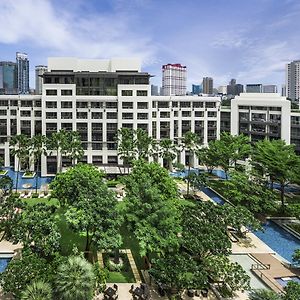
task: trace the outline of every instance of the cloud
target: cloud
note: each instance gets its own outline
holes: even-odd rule
[[[96,58],[97,57],[116,57],[137,56],[145,60],[151,59],[155,53],[155,49],[151,44],[151,40],[137,33],[132,28],[131,17],[129,14],[112,12],[100,14],[96,12],[87,12],[87,14],[83,11],[79,14],[74,14],[74,10],[68,11],[68,7],[55,7],[52,1],[42,0],[37,1],[31,0],[9,0],[7,1],[0,1],[0,8],[1,14],[0,23],[0,27],[6,30],[1,30],[0,37],[1,43],[8,44],[14,44],[29,43],[37,47],[44,49],[56,55],[67,56],[71,55],[75,56]],[[71,6],[72,2],[67,3]],[[67,2],[63,2],[66,6]]]

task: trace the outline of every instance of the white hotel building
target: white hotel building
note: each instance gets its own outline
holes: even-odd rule
[[[0,95],[0,155],[4,160],[5,166],[16,166],[16,159],[11,155],[9,147],[9,137],[22,133],[32,136],[39,133],[49,136],[60,129],[75,130],[79,132],[85,150],[82,162],[92,163],[98,166],[115,166],[122,165],[122,161],[118,158],[116,138],[118,129],[123,127],[134,128],[142,128],[147,131],[149,135],[158,140],[168,138],[177,141],[187,132],[191,131],[198,134],[204,146],[211,140],[218,138],[222,130],[236,134],[243,133],[249,135],[253,141],[261,139],[265,137],[285,139],[287,143],[294,143],[300,151],[300,112],[291,112],[289,100],[276,94],[242,94],[234,99],[230,107],[221,107],[221,101],[219,97],[197,96],[151,96],[150,73],[141,72],[140,62],[135,59],[89,60],[81,60],[73,58],[48,58],[48,72],[44,73],[42,95]],[[56,157],[54,151],[48,155],[42,158],[42,176],[56,173]],[[177,160],[185,165],[189,157],[188,153],[179,152]],[[69,158],[63,158],[63,165],[70,165]],[[195,158],[193,162],[196,167],[199,163]]]

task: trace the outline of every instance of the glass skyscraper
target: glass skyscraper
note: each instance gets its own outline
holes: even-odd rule
[[[16,53],[17,73],[17,85],[18,93],[21,94],[28,94],[29,92],[29,62],[28,57],[26,53],[22,53],[18,52]]]
[[[17,67],[16,63],[7,61],[3,61],[1,62],[0,63],[0,94],[16,94],[17,92],[17,82],[16,78],[17,74]]]

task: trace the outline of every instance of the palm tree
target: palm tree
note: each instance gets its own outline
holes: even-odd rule
[[[47,145],[47,140],[46,136],[39,134],[35,136],[34,136],[31,141],[31,153],[33,157],[36,167],[36,175],[35,173],[36,181],[36,194],[37,192],[38,185],[38,181],[39,175],[38,177],[41,158],[42,155],[47,155],[47,150],[46,143]]]
[[[173,168],[173,162],[176,157],[177,150],[176,147],[172,141],[173,140],[168,139],[164,139],[160,141],[159,146],[159,154],[162,159],[167,161],[168,167],[168,168],[171,172]]]
[[[199,148],[200,141],[198,135],[192,132],[186,132],[181,141],[182,152],[184,150],[189,152],[188,172],[187,181],[187,195],[189,195],[190,181],[190,175],[189,177],[191,166],[191,161],[194,156],[195,153]]]
[[[123,160],[124,166],[124,170],[127,164],[128,170],[128,174],[129,172],[129,168],[131,164],[135,157],[135,145],[134,132],[132,129],[128,128],[120,128],[118,131],[118,156]]]
[[[80,159],[81,159],[84,153],[84,152],[81,141],[80,136],[77,131],[70,131],[72,132],[67,132],[67,137],[66,150],[66,154],[72,161],[72,166],[74,166],[79,158]]]
[[[89,300],[93,298],[93,295],[95,286],[93,269],[92,265],[83,258],[78,256],[69,257],[67,262],[59,266],[58,271],[56,277],[56,291],[58,299],[69,300]]]
[[[16,182],[16,191],[17,193],[18,185],[19,175],[21,164],[22,163],[29,159],[29,152],[30,140],[27,136],[23,134],[19,134],[11,138],[10,141],[11,151],[12,155],[17,157],[18,159],[17,173]]]
[[[151,156],[156,147],[155,148],[156,144],[153,138],[149,136],[147,132],[144,129],[138,128],[135,133],[136,133],[136,141],[135,143],[137,155],[138,159],[142,159],[147,160],[149,156]]]
[[[52,292],[50,284],[47,283],[43,281],[36,281],[38,282],[33,282],[29,285],[26,288],[22,293],[21,296],[21,300],[51,300],[52,298]]]
[[[66,130],[62,129],[58,132],[52,133],[52,134],[48,143],[48,148],[56,151],[57,161],[57,172],[61,172],[62,170],[62,153],[66,151],[67,145],[67,134]]]

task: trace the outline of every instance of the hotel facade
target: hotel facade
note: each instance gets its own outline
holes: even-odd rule
[[[150,73],[141,72],[140,62],[135,59],[83,60],[72,58],[48,58],[48,71],[43,74],[42,95],[0,95],[0,155],[3,159],[5,166],[17,166],[17,159],[12,156],[9,144],[10,137],[22,133],[31,137],[37,134],[42,134],[48,136],[62,129],[76,131],[80,134],[84,150],[84,155],[81,161],[103,167],[112,167],[116,169],[122,165],[122,160],[118,157],[116,136],[118,129],[124,127],[136,129],[141,128],[158,141],[167,137],[178,143],[188,130],[197,133],[203,146],[207,146],[209,141],[217,139],[222,131],[230,132],[235,135],[242,133],[250,136],[252,142],[266,137],[283,139],[288,143],[296,143],[296,150],[300,153],[300,112],[290,110],[290,101],[278,94],[265,93],[243,93],[232,100],[231,107],[222,107],[220,96],[151,96]],[[47,156],[42,157],[41,171],[42,176],[56,174],[57,158],[54,151],[49,151]],[[189,159],[189,154],[182,151],[178,153],[177,161],[186,164]],[[70,166],[70,161],[67,157],[63,157],[63,166]],[[192,162],[196,168],[199,161],[194,157]],[[163,163],[159,157],[159,162]]]

